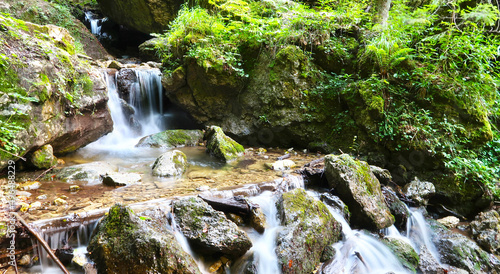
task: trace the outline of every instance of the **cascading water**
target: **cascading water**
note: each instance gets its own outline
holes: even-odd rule
[[[407,227],[406,236],[410,239],[415,250],[419,253],[422,247],[426,248],[438,263],[440,263],[440,257],[436,247],[431,239],[431,232],[426,223],[424,216],[420,210],[416,209],[409,208],[410,215],[407,221]]]
[[[102,27],[102,23],[107,21],[107,18],[99,18],[99,16],[94,13],[90,11],[85,11],[85,21],[89,23],[90,25],[90,29],[92,34],[97,37],[106,36],[106,34],[101,32]]]

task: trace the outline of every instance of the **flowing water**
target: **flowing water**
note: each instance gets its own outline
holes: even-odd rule
[[[422,247],[426,248],[438,263],[440,263],[440,257],[436,247],[432,241],[431,235],[431,231],[427,224],[423,215],[421,211],[417,209],[413,209],[409,208],[410,215],[407,221],[407,225],[406,236],[410,239],[415,250],[419,253]]]
[[[102,27],[102,23],[107,21],[107,18],[101,18],[96,14],[91,11],[85,11],[84,15],[85,13],[84,21],[89,23],[90,25],[90,29],[92,34],[97,37],[102,37],[107,36],[107,34],[101,32]]]

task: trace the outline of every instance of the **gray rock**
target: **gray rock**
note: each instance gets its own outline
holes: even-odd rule
[[[207,129],[204,137],[207,141],[207,152],[217,158],[228,162],[237,158],[243,154],[244,150],[243,146],[239,144],[235,141],[229,137],[225,135],[221,128],[216,126],[212,126]]]
[[[157,159],[153,165],[153,175],[166,177],[179,176],[183,174],[187,169],[188,164],[186,156],[184,153],[178,150],[172,150],[174,151],[169,151],[163,154]]]
[[[410,214],[406,205],[401,201],[393,190],[386,186],[382,186],[382,192],[384,196],[386,204],[387,204],[391,213],[395,218],[395,225],[401,229],[405,228],[407,220]]]
[[[81,164],[63,168],[59,170],[54,171],[55,175],[55,179],[60,180],[65,182],[82,181],[86,181],[92,184],[96,184],[101,182],[101,175],[110,174],[118,171],[118,167],[114,165],[110,164],[106,162],[93,162],[91,163]],[[49,177],[52,175],[48,175]]]
[[[436,221],[432,220],[428,220],[431,225],[433,233],[433,241],[437,246],[441,256],[441,262],[463,269],[471,273],[495,273],[500,271],[500,263],[499,259],[483,250],[472,240],[461,234],[451,231]]]
[[[372,172],[379,181],[381,183],[385,185],[390,184],[388,183],[392,182],[392,176],[390,172],[386,169],[381,168],[377,166],[370,165],[370,168]]]
[[[323,252],[327,247],[340,240],[342,227],[333,217],[326,206],[309,195],[301,187],[282,194],[280,200],[276,203],[282,224],[285,227],[279,232],[276,252],[282,273],[311,273],[320,262]]]
[[[196,146],[202,141],[203,137],[203,131],[199,130],[167,130],[162,132],[143,137],[136,146],[139,147],[173,147],[192,146]]]
[[[351,220],[352,224],[378,230],[384,228],[391,226],[394,222],[394,218],[391,214],[384,200],[379,182],[371,171],[369,166],[366,162],[354,160],[352,157],[346,154],[339,155],[341,156],[331,155],[325,156],[325,173],[330,187],[334,188],[335,192],[348,206],[351,213]]]
[[[246,233],[242,231],[232,222],[227,219],[224,213],[215,210],[200,198],[192,197],[174,201],[172,205],[176,220],[179,225],[182,232],[192,245],[194,250],[202,254],[222,254],[233,259],[242,256],[252,245],[252,244]]]
[[[416,178],[404,187],[404,192],[406,196],[412,199],[419,205],[427,205],[429,198],[433,196],[436,192],[435,186],[432,183],[424,181],[420,181],[419,179],[415,177]]]
[[[133,213],[129,208],[119,205],[115,205],[110,209],[108,214],[98,223],[91,237],[88,248],[89,256],[94,262],[99,273],[201,273],[192,257],[184,251],[180,245],[176,240],[172,231],[167,229],[166,216],[159,218],[156,216],[152,218],[141,218]]]
[[[113,173],[107,173],[103,175],[100,176],[104,185],[113,186],[125,186],[137,183],[142,180],[141,179],[141,175],[136,173],[111,172]]]
[[[476,241],[480,246],[486,250],[495,254],[500,255],[500,215],[498,211],[494,210],[490,210],[488,211],[479,213],[475,218],[470,224],[473,236]]]
[[[449,216],[436,220],[440,223],[448,228],[453,228],[457,227],[457,226],[460,221],[460,219],[454,216]]]
[[[322,193],[321,196],[321,201],[322,201],[326,204],[332,207],[340,213],[344,218],[348,223],[350,219],[350,213],[347,205],[337,196],[333,195],[329,193]]]

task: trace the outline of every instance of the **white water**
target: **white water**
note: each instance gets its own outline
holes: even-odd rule
[[[98,16],[92,12],[90,11],[85,11],[85,21],[89,22],[90,26],[91,33],[97,37],[104,36],[107,34],[101,33],[102,26],[102,23],[107,21],[107,18],[98,18]]]
[[[439,254],[436,247],[432,241],[431,231],[428,226],[422,213],[422,212],[417,209],[410,209],[409,207],[410,216],[407,221],[407,227],[406,236],[410,239],[415,250],[419,253],[423,245],[436,260],[439,263],[441,263]]]

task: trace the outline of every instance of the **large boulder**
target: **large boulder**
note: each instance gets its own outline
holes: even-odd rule
[[[473,236],[476,241],[481,247],[490,252],[500,255],[500,213],[496,210],[490,210],[488,211],[479,213],[475,218],[470,224]]]
[[[75,165],[54,170],[44,177],[44,179],[49,180],[53,177],[54,178],[61,181],[71,183],[77,181],[86,181],[90,184],[96,184],[102,182],[102,176],[105,176],[107,174],[113,174],[118,172],[118,166],[105,162],[98,162],[100,161],[88,163]]]
[[[202,141],[203,137],[203,131],[199,130],[168,130],[143,137],[136,146],[141,147],[173,147],[192,146],[196,146]]]
[[[280,200],[276,203],[282,224],[285,227],[279,232],[276,252],[279,260],[280,268],[283,273],[311,273],[319,263],[323,252],[325,248],[340,240],[342,228],[340,223],[335,220],[325,205],[306,193],[304,189],[299,188],[286,193],[283,193]]]
[[[221,128],[216,126],[212,126],[207,129],[204,137],[207,141],[207,152],[215,157],[224,161],[228,162],[237,158],[243,154],[244,150],[243,146],[239,144],[235,141],[229,137],[225,135]]]
[[[371,171],[369,166],[366,162],[355,160],[350,156],[346,154],[338,155],[329,155],[325,156],[325,171],[328,182],[338,195],[348,206],[351,213],[351,220],[352,224],[373,229],[381,229],[391,226],[395,221],[389,209],[385,203],[379,182]]]
[[[95,264],[99,273],[201,273],[192,257],[182,249],[181,245],[177,241],[172,231],[167,229],[166,216],[162,218],[142,218],[133,213],[129,208],[121,205],[115,205],[110,209],[108,214],[98,223],[91,237],[89,245],[87,249],[90,257]]]
[[[112,130],[113,124],[107,105],[107,89],[102,73],[90,65],[88,60],[80,58],[75,54],[74,40],[65,29],[50,25],[43,26],[15,20],[0,14],[0,30],[0,39],[4,41],[0,46],[0,120],[4,129],[0,134],[3,149],[21,156],[33,151],[44,145],[51,144],[55,155],[71,152],[96,140]],[[5,167],[8,160],[13,157],[9,154],[0,151],[0,169]],[[19,60],[23,60],[22,65]]]
[[[159,157],[155,162],[152,167],[153,171],[152,170],[153,175],[158,176],[169,177],[182,175],[187,169],[188,164],[186,155],[182,152],[178,150],[174,150],[166,152]]]
[[[171,21],[176,17],[177,13],[184,1],[174,0],[163,1],[157,0],[98,0],[99,5],[103,13],[117,23],[147,34],[152,33],[162,33],[167,30]]]
[[[238,258],[251,248],[252,244],[246,233],[240,230],[233,222],[228,220],[223,212],[214,210],[213,208],[200,198],[191,197],[178,200],[173,202],[173,212],[182,232],[193,246],[193,249],[202,254],[208,254],[212,255],[216,254],[223,255],[229,258]]]
[[[500,262],[498,258],[491,254],[489,254],[477,245],[476,242],[461,234],[450,230],[436,221],[432,220],[429,220],[433,234],[433,241],[436,245],[440,253],[441,258],[441,262],[463,269],[471,273],[496,273],[500,272]]]

